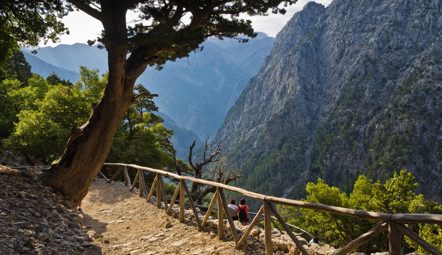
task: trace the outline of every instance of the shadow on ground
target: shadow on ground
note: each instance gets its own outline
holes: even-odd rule
[[[102,188],[97,188],[94,193],[89,193],[88,196],[89,201],[93,203],[100,203],[111,204],[119,202],[129,198],[132,197],[133,193],[128,190],[124,192],[121,192],[121,190],[116,188],[115,185],[123,185],[124,187],[124,184],[118,182],[114,182],[110,183],[101,182],[96,184],[96,185],[107,186]]]
[[[89,215],[85,213],[82,213],[82,217],[81,224],[85,227],[88,232],[91,230],[94,232],[89,234],[95,238],[99,238],[103,233],[107,231],[107,224],[93,218]]]

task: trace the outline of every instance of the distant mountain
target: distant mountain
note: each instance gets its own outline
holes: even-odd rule
[[[201,138],[213,135],[220,126],[227,111],[233,104],[251,77],[256,74],[272,47],[274,39],[260,32],[256,38],[252,39],[247,43],[239,43],[234,39],[209,39],[202,45],[204,50],[195,52],[185,59],[180,59],[175,62],[168,62],[161,71],[149,67],[144,74],[139,78],[139,82],[153,92],[160,95],[156,102],[162,112],[174,119],[179,126],[193,131]],[[83,44],[74,44],[72,45],[61,45],[54,47],[41,47],[35,56],[48,63],[77,73],[81,65],[97,69],[103,72],[107,71],[107,64],[106,51]],[[38,74],[41,68],[38,63],[34,63],[33,68]],[[60,76],[65,79],[72,79],[68,77],[61,71]]]
[[[240,43],[232,39],[225,39],[221,41],[217,39],[210,39],[203,44],[203,51],[192,53],[188,59],[182,59],[169,63],[160,71],[151,68],[146,71],[139,81],[152,91],[160,95],[157,101],[161,111],[173,118],[179,125],[193,131],[202,139],[208,136],[213,136],[221,125],[226,114],[248,82],[258,71],[271,49],[274,39],[263,34],[259,34],[257,38],[251,40],[247,43]]]
[[[161,112],[167,116],[169,127],[178,127],[183,130],[174,129],[176,133],[175,141],[179,155],[187,156],[188,147],[195,138],[204,139],[208,136],[214,136],[215,132],[221,125],[227,111],[235,101],[252,76],[255,75],[269,53],[275,39],[261,33],[255,38],[246,43],[241,43],[233,39],[209,39],[203,45],[203,50],[192,53],[188,58],[166,63],[163,69],[159,71],[154,68],[148,68],[138,81],[148,88],[152,92],[160,95],[155,101]],[[54,47],[42,47],[36,55],[24,54],[32,67],[33,71],[44,76],[54,72],[63,78],[73,81],[78,80],[79,67],[82,65],[105,72],[107,68],[106,51],[83,44],[76,44],[72,45],[61,45]],[[188,140],[184,135],[190,135]],[[183,137],[178,138],[182,133]],[[30,51],[25,49],[25,53]]]
[[[92,47],[86,44],[76,43],[77,44],[67,45],[63,44],[53,47],[43,47],[39,48],[35,56],[48,63],[52,65],[56,66],[75,72],[79,72],[80,66],[86,66],[86,67],[100,70],[102,72],[106,72],[108,68],[107,63],[107,54],[106,50],[102,49],[98,49],[97,47]],[[67,77],[63,77],[61,78],[67,79]],[[30,51],[25,49],[24,51]]]
[[[192,131],[181,127],[177,125],[175,121],[165,114],[160,112],[158,114],[163,118],[165,127],[174,131],[172,142],[176,151],[176,156],[181,159],[185,160],[186,163],[189,153],[189,149],[194,140],[198,144],[202,143],[196,134]]]
[[[175,121],[164,113],[158,112],[158,114],[163,118],[166,128],[171,129],[175,132],[174,133],[172,141],[177,152],[177,158],[187,159],[189,147],[195,139],[199,145],[201,142],[198,136],[193,132],[177,125]],[[27,51],[23,51],[24,55],[26,59],[32,68],[32,72],[37,73],[45,77],[46,77],[52,73],[56,73],[56,74],[64,79],[67,79],[73,82],[77,81],[79,78],[79,74],[50,64],[46,62],[35,56]]]
[[[26,51],[22,51],[25,57],[27,62],[31,65],[32,69],[32,72],[36,73],[44,77],[46,77],[52,73],[56,73],[57,75],[73,82],[77,81],[79,78],[79,73],[77,72],[72,71],[56,66],[50,64],[44,61],[30,53]]]
[[[412,171],[420,183],[420,189],[428,198],[441,201],[442,191],[442,1],[384,0],[335,0],[326,8],[319,4],[309,3],[293,17],[278,35],[270,56],[230,110],[216,139],[223,142],[228,161],[243,173],[240,185],[268,194],[301,197],[306,183],[319,177],[348,191],[357,176],[362,173],[373,179],[386,179],[394,171],[404,168]]]

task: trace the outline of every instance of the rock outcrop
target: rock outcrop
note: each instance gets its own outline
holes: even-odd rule
[[[420,189],[429,199],[440,200],[442,196],[442,13],[442,1],[400,0],[385,1],[335,0],[327,8],[315,3],[308,3],[302,11],[296,14],[278,35],[271,54],[257,76],[252,80],[228,114],[216,140],[223,141],[228,160],[243,172],[242,186],[270,194],[301,197],[307,181],[315,180],[319,177],[348,191],[358,174],[364,174],[374,179],[382,179],[390,176],[393,171],[403,168],[411,170],[421,184]]]

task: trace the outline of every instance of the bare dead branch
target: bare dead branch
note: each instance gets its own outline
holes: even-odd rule
[[[189,149],[189,154],[188,159],[189,163],[193,170],[194,169],[196,172],[196,166],[194,165],[192,160],[193,156],[193,149],[195,146],[196,142],[195,139]]]

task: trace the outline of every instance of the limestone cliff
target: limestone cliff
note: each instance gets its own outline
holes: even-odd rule
[[[327,8],[315,3],[308,3],[302,11],[296,14],[278,35],[271,54],[257,76],[252,80],[228,114],[222,128],[218,131],[217,139],[223,141],[228,160],[243,172],[242,185],[267,193],[300,196],[307,181],[321,178],[348,191],[358,174],[365,174],[374,179],[389,177],[393,171],[405,168],[413,172],[421,184],[421,190],[429,199],[441,200],[442,193],[442,2],[437,0],[372,0],[335,0]]]

